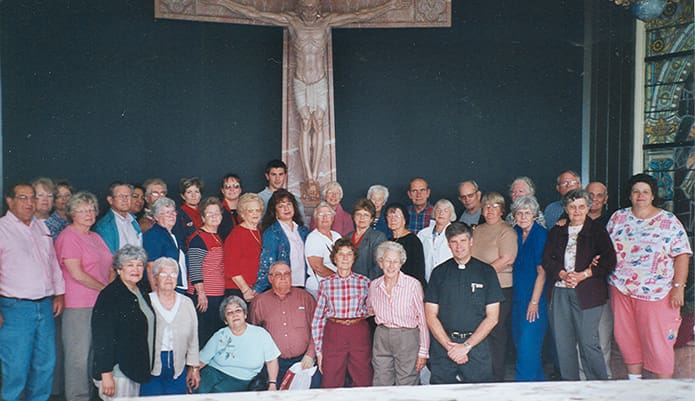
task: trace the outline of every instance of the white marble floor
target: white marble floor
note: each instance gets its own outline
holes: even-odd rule
[[[178,401],[182,400],[201,401],[367,401],[471,401],[479,400],[492,401],[603,401],[660,401],[695,400],[695,380],[664,380],[571,382],[506,383],[486,384],[469,384],[407,387],[377,387],[345,389],[269,392],[258,392],[190,395],[186,396],[171,396],[128,399],[136,400]]]

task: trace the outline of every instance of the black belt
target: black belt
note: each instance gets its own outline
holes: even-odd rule
[[[472,336],[473,332],[467,332],[451,331],[453,332],[449,332],[449,337],[452,341],[456,341],[456,342],[460,341],[464,341],[468,339],[468,338]]]
[[[9,300],[24,301],[33,302],[37,303],[53,297],[53,295],[47,296],[37,299],[29,299],[12,297],[8,297],[0,295],[0,299],[1,298]]]

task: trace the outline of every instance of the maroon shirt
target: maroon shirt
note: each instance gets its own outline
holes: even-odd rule
[[[286,359],[297,357],[305,354],[315,359],[315,348],[311,333],[311,324],[314,314],[316,303],[313,297],[303,289],[293,287],[283,300],[274,293],[272,289],[256,296],[251,303],[250,323],[264,328],[268,331],[281,352],[281,358]]]

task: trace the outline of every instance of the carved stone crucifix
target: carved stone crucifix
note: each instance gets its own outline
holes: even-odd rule
[[[331,28],[370,27],[396,28],[403,27],[448,27],[451,23],[451,0],[250,0],[155,0],[155,17],[174,19],[279,26],[284,27],[283,86],[283,145],[282,156],[289,168],[288,187],[295,193],[299,192],[305,206],[311,209],[320,201],[321,185],[336,179],[335,146],[335,132],[333,98]]]

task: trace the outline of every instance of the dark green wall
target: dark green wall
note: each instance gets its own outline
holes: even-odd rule
[[[153,19],[152,1],[60,0],[28,1],[6,0],[0,2],[4,184],[44,175],[69,178],[79,187],[102,195],[112,179],[138,181],[151,176],[161,176],[173,186],[181,176],[199,175],[209,183],[210,194],[220,176],[229,171],[238,172],[251,192],[263,188],[262,169],[268,159],[280,157],[281,133],[282,29]],[[459,180],[475,177],[485,190],[506,191],[507,185],[517,175],[528,175],[536,179],[541,204],[554,199],[554,177],[564,168],[581,169],[581,137],[583,2],[572,0],[506,1],[456,0],[451,29],[335,30],[333,34],[338,177],[344,187],[346,207],[373,182],[389,185],[395,198],[403,198],[408,179],[418,174],[429,179],[435,197],[453,197]]]

